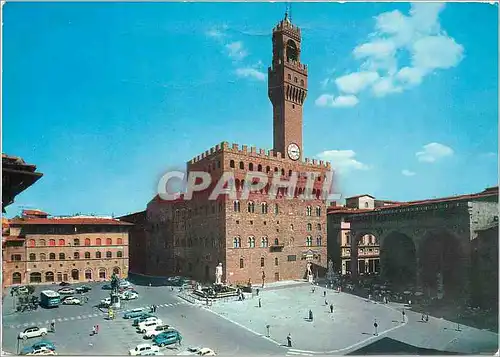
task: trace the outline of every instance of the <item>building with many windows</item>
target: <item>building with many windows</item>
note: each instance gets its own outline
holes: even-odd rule
[[[148,203],[146,211],[147,229],[147,253],[143,256],[148,275],[183,275],[206,281],[214,281],[216,268],[220,262],[223,267],[223,281],[234,283],[243,283],[305,278],[309,267],[314,275],[322,275],[327,265],[326,245],[326,202],[321,193],[331,165],[322,161],[303,158],[302,121],[303,106],[307,93],[308,68],[301,61],[301,30],[286,17],[272,30],[273,57],[268,72],[268,95],[273,107],[273,150],[267,150],[223,142],[199,155],[187,163],[187,172],[202,171],[210,174],[212,184],[201,192],[196,192],[189,201],[183,195],[175,201],[166,201],[157,196]],[[226,187],[236,190],[235,197],[220,195],[215,201],[209,198],[218,181],[227,173],[232,173],[232,178]],[[247,174],[253,172],[263,173],[268,180],[265,186],[246,195],[244,194],[255,181],[247,182]],[[295,188],[272,187],[273,176],[284,182],[289,182],[294,174],[298,177]],[[309,194],[312,199],[303,199],[303,193]],[[124,219],[133,220],[132,216]]]
[[[114,219],[89,216],[51,217],[46,213],[38,210],[24,210],[22,216],[10,220],[3,228],[4,235],[3,244],[3,277],[6,286],[17,284],[29,284],[60,282],[97,281],[109,279],[114,271],[121,277],[126,277],[128,272],[128,232],[132,224]]]

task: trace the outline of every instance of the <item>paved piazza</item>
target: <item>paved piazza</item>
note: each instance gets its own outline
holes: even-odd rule
[[[200,303],[193,304],[179,297],[177,288],[135,286],[140,295],[138,300],[128,302],[123,310],[158,305],[157,316],[180,331],[183,336],[183,345],[180,349],[164,348],[163,355],[176,355],[189,346],[208,347],[213,349],[220,355],[254,354],[261,355],[286,355],[345,354],[383,337],[389,337],[417,346],[459,352],[490,352],[498,350],[498,334],[463,326],[457,331],[457,325],[444,320],[431,318],[429,323],[420,323],[420,315],[406,310],[407,321],[402,322],[402,306],[395,304],[383,305],[350,295],[317,287],[313,294],[309,284],[288,282],[270,285],[260,291],[259,297],[249,295],[245,301],[219,301],[210,306]],[[94,355],[99,354],[123,355],[138,344],[144,342],[141,334],[136,333],[131,320],[124,320],[119,313],[114,321],[107,321],[105,310],[101,311],[94,306],[110,292],[102,289],[103,284],[90,284],[94,288],[89,295],[89,302],[83,306],[61,306],[57,309],[47,310],[40,308],[35,312],[12,313],[13,300],[10,296],[5,297],[3,309],[3,348],[4,352],[17,353],[17,334],[27,326],[35,325],[46,327],[53,318],[56,322],[56,332],[46,336],[56,345],[58,353],[63,355],[76,354]],[[19,350],[34,343],[39,339],[19,341]],[[99,335],[89,336],[94,324],[100,325]],[[289,349],[285,346],[288,333],[292,336],[293,347]],[[330,313],[324,299],[334,304],[334,314]],[[375,318],[378,324],[378,336],[373,335]],[[313,313],[313,322],[307,320],[309,308]],[[270,325],[270,337],[267,337],[266,325]],[[37,286],[37,293],[45,288]],[[262,307],[257,307],[260,296]]]

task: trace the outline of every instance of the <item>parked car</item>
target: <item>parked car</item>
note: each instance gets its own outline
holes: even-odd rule
[[[36,343],[31,346],[26,347],[21,350],[21,354],[28,354],[40,349],[45,348],[55,351],[56,349],[53,343],[45,340],[46,341],[41,341]]]
[[[154,321],[158,319],[157,317],[151,314],[147,313],[146,313],[141,316],[137,317],[139,318],[134,319],[132,326],[137,326],[141,323],[143,322],[147,322]]]
[[[71,294],[75,294],[76,293],[75,289],[67,287],[63,288],[62,288],[58,290],[58,293],[61,294],[69,294],[67,295]]]
[[[149,353],[154,352],[159,353],[159,347],[154,345],[148,344],[140,344],[133,349],[129,350],[129,355],[134,356],[143,356],[148,354],[146,353]]]
[[[124,320],[125,319],[129,319],[138,317],[144,314],[145,314],[145,310],[142,308],[137,308],[127,312],[123,315]]]
[[[159,334],[153,338],[153,342],[157,345],[161,347],[168,345],[174,344],[178,342],[180,343],[182,341],[182,337],[178,331],[176,330],[168,330],[170,331],[166,331]]]
[[[216,356],[216,353],[212,350],[209,348],[201,348],[196,354],[200,356]]]
[[[45,347],[38,349],[31,352],[26,355],[56,355],[56,352],[52,350]]]
[[[91,291],[92,289],[91,287],[84,285],[85,286],[76,287],[76,289],[75,289],[77,293],[85,293]]]
[[[111,298],[109,297],[104,299],[103,299],[100,301],[101,305],[108,306],[112,305],[111,304]]]
[[[63,287],[67,286],[70,286],[71,284],[67,282],[62,282],[58,285]]]
[[[105,290],[112,290],[112,286],[110,284],[106,284],[102,286],[102,289]]]
[[[129,281],[125,280],[121,280],[119,283],[119,287],[127,287],[131,286],[131,283]]]
[[[20,332],[18,338],[26,340],[26,339],[31,338],[43,336],[47,335],[47,328],[42,328],[34,326],[25,329],[24,331]]]
[[[149,339],[153,338],[159,334],[168,330],[171,329],[169,325],[158,325],[153,329],[147,330],[144,334],[144,338]]]
[[[129,291],[125,291],[119,295],[120,298],[124,300],[131,300],[136,299],[140,296],[137,293]]]
[[[62,304],[67,305],[81,305],[83,304],[81,300],[72,296],[67,298],[62,301]]]
[[[151,318],[141,323],[137,326],[137,330],[143,334],[147,332],[145,331],[152,330],[155,328],[155,327],[163,324],[163,322],[161,319],[157,319]]]
[[[15,292],[20,295],[23,294],[27,294],[28,292],[28,290],[26,286],[21,286],[13,288],[14,292]]]

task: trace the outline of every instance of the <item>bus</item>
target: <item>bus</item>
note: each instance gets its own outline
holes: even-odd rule
[[[56,307],[58,307],[61,301],[60,295],[56,292],[51,290],[45,290],[41,292],[40,297],[40,306],[47,308]]]

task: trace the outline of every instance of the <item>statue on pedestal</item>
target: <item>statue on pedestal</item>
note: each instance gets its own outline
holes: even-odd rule
[[[312,268],[311,270],[312,265],[309,261],[306,266],[307,270],[307,274],[308,280],[311,284],[313,281],[313,277]]]
[[[217,267],[216,268],[215,273],[216,281],[215,279],[215,284],[221,285],[222,283],[223,268],[222,263],[219,263]]]

